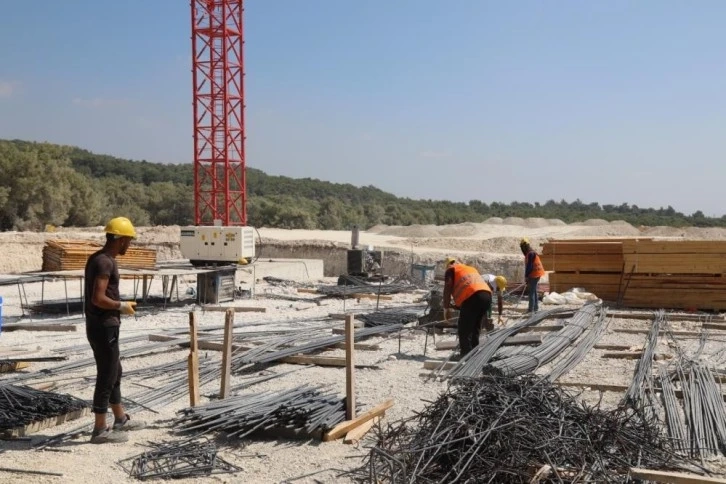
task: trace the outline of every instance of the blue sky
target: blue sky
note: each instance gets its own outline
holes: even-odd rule
[[[518,1],[452,0],[448,2],[424,0],[247,0],[245,10],[247,165],[275,174],[375,186],[402,196],[431,199],[544,202],[550,199],[621,204],[625,202],[645,207],[672,206],[681,212],[723,216],[722,193],[726,167],[726,1]],[[40,0],[4,3],[0,26],[0,138],[19,138],[70,144],[117,156],[163,162],[191,162],[192,149],[190,13],[187,0]]]

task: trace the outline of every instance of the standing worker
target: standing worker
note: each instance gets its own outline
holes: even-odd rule
[[[490,288],[493,294],[496,294],[497,298],[498,316],[498,323],[500,326],[502,322],[503,302],[503,294],[506,289],[507,281],[505,277],[501,275],[486,274],[481,276]],[[487,313],[487,317],[485,325],[488,332],[494,329],[492,317],[492,306],[490,303],[490,307]]]
[[[445,317],[448,321],[452,297],[455,308],[460,310],[458,321],[458,333],[461,356],[463,357],[479,344],[479,338],[481,325],[491,306],[492,299],[491,290],[477,270],[473,267],[458,263],[454,258],[449,257],[445,261],[446,266],[443,302]]]
[[[522,238],[520,242],[520,248],[525,257],[525,276],[526,286],[528,293],[528,312],[538,312],[538,301],[537,288],[540,278],[545,275],[545,271],[539,256],[532,248],[527,238]]]
[[[120,280],[116,257],[125,254],[131,242],[137,236],[131,221],[124,217],[117,217],[110,220],[105,228],[106,242],[103,248],[89,257],[85,267],[85,313],[87,338],[93,351],[97,373],[92,409],[95,416],[95,423],[90,442],[96,444],[125,442],[129,438],[119,431],[143,429],[145,426],[143,422],[130,419],[121,402],[120,384],[122,373],[119,348],[120,315],[135,315],[135,301],[120,301],[119,284]],[[106,416],[109,404],[115,417],[113,427],[107,427]]]

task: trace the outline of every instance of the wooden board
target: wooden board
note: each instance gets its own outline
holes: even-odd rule
[[[335,440],[345,435],[352,430],[362,425],[373,418],[383,415],[385,411],[394,405],[394,399],[389,399],[351,420],[342,422],[329,431],[324,434],[322,440],[327,441]]]
[[[24,426],[1,431],[3,436],[9,438],[13,438],[22,437],[39,431],[48,428],[63,424],[63,423],[81,418],[89,415],[91,412],[91,408],[85,408],[65,414],[47,418],[43,420],[30,423]]]
[[[639,479],[662,483],[679,484],[712,484],[710,483],[726,484],[726,479],[703,476],[695,474],[674,472],[663,471],[639,468],[630,468],[630,476]]]
[[[49,271],[74,270],[84,269],[89,256],[101,248],[101,244],[95,242],[82,240],[47,240],[43,249],[42,271]],[[127,251],[125,255],[119,255],[116,259],[120,269],[155,269],[157,255],[156,250],[131,246]]]
[[[705,254],[722,254],[726,253],[726,241],[720,240],[701,240],[697,241],[677,240],[642,240],[632,239],[623,241],[622,246],[622,253],[625,254],[694,254],[698,255]]]
[[[623,245],[622,241],[608,242],[593,242],[571,241],[564,242],[548,242],[542,245],[542,255],[588,255],[623,254]]]
[[[638,253],[636,254],[625,254],[623,260],[628,271],[634,266],[634,273],[673,274],[722,274],[726,273],[726,258],[723,253],[719,254],[642,254]]]
[[[357,444],[365,435],[371,428],[380,422],[381,418],[382,417],[378,416],[368,421],[356,428],[352,430],[347,433],[344,439],[344,444]]]
[[[64,324],[53,324],[31,323],[11,323],[3,325],[2,331],[8,332],[18,330],[33,331],[68,332],[78,331],[76,325]]]
[[[5,363],[0,360],[0,373],[9,373],[14,372],[18,370],[23,369],[30,367],[30,363],[23,361],[14,361]]]
[[[540,257],[546,271],[552,271],[573,272],[580,271],[621,273],[623,266],[623,256],[619,254],[591,255],[578,255],[543,255]]]
[[[235,307],[213,306],[202,306],[202,310],[206,312],[206,311],[213,312],[225,312],[229,309],[233,309],[235,313],[248,312],[266,312],[267,308],[263,307]]]

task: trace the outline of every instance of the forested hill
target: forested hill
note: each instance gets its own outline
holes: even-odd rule
[[[69,226],[95,226],[116,215],[126,215],[138,225],[193,224],[193,172],[191,164],[166,164],[127,160],[93,153],[76,147],[12,140],[0,140],[0,230],[42,229],[47,224]],[[557,218],[569,223],[590,219],[623,220],[635,225],[704,226],[726,226],[726,217],[706,218],[700,211],[688,216],[670,208],[646,209],[625,203],[617,205],[549,200],[545,203],[485,203],[474,200],[467,203],[400,198],[372,186],[358,187],[306,178],[302,179],[268,175],[260,170],[247,167],[248,224],[259,227],[347,229],[356,224],[365,229],[374,225],[445,224],[483,221],[491,217],[532,217]]]

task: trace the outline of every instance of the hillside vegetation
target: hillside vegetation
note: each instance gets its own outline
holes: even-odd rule
[[[60,226],[99,226],[111,216],[126,215],[137,225],[184,225],[193,223],[193,170],[191,164],[166,164],[127,160],[93,153],[76,147],[12,140],[0,140],[0,230],[41,230],[48,224]],[[447,224],[483,221],[491,217],[530,217],[557,218],[569,223],[590,219],[623,220],[635,225],[699,226],[726,226],[726,216],[718,218],[706,217],[699,211],[691,215],[680,214],[671,207],[655,209],[626,204],[617,205],[549,200],[545,203],[485,203],[476,199],[466,203],[400,198],[371,186],[357,187],[347,184],[337,184],[308,178],[300,179],[268,175],[260,170],[248,167],[247,176],[248,203],[248,223],[253,226],[298,229],[348,229],[357,223],[363,229],[374,225]]]

